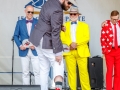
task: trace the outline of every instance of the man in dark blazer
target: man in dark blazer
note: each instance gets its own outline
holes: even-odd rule
[[[73,0],[48,0],[43,6],[40,12],[38,23],[35,28],[33,32],[31,34],[29,41],[36,46],[37,50],[36,48],[40,61],[40,80],[41,90],[48,90],[48,75],[51,64],[53,68],[53,76],[56,86],[56,90],[59,86],[59,90],[61,90],[62,82],[63,80],[64,68],[62,56],[63,47],[60,38],[60,33],[61,27],[63,23],[63,10],[67,10],[69,9],[71,5],[76,5],[76,2]]]
[[[14,38],[15,42],[18,47],[19,51],[19,55],[21,59],[22,69],[22,73],[23,85],[29,85],[30,83],[29,68],[30,62],[30,60],[33,66],[33,70],[35,78],[35,83],[36,85],[40,85],[40,72],[39,65],[39,61],[37,53],[35,49],[35,46],[31,44],[30,43],[28,40],[30,35],[33,30],[33,29],[36,25],[37,21],[37,19],[33,18],[34,9],[33,7],[29,5],[30,6],[27,6],[25,10],[26,18],[22,19],[23,20],[18,20],[16,26],[14,33]]]

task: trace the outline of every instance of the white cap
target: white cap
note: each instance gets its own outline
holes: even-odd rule
[[[77,6],[77,4],[76,0],[68,0],[75,6]]]

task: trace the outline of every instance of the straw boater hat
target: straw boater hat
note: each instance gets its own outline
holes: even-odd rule
[[[79,13],[77,14],[81,15],[81,12],[80,14],[77,6],[71,6],[70,9],[69,14],[74,13]]]

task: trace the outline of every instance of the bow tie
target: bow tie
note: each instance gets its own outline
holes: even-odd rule
[[[26,20],[26,23],[32,23],[34,21],[32,20]]]
[[[71,22],[71,24],[77,24],[77,22]]]

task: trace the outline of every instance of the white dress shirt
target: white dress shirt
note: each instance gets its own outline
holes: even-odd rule
[[[30,22],[26,23],[28,32],[29,37],[30,36],[32,25],[32,24],[33,23]],[[28,20],[27,18],[26,20]]]
[[[71,38],[72,42],[76,42],[76,30],[77,24],[71,24],[71,28],[70,32],[71,34]]]
[[[120,46],[120,28],[118,24],[116,24],[117,32],[117,38],[118,46]],[[111,23],[112,28],[113,32],[113,45],[112,45],[114,48],[114,39],[115,41],[114,34],[115,36],[114,32],[115,34],[114,29],[114,25]]]

